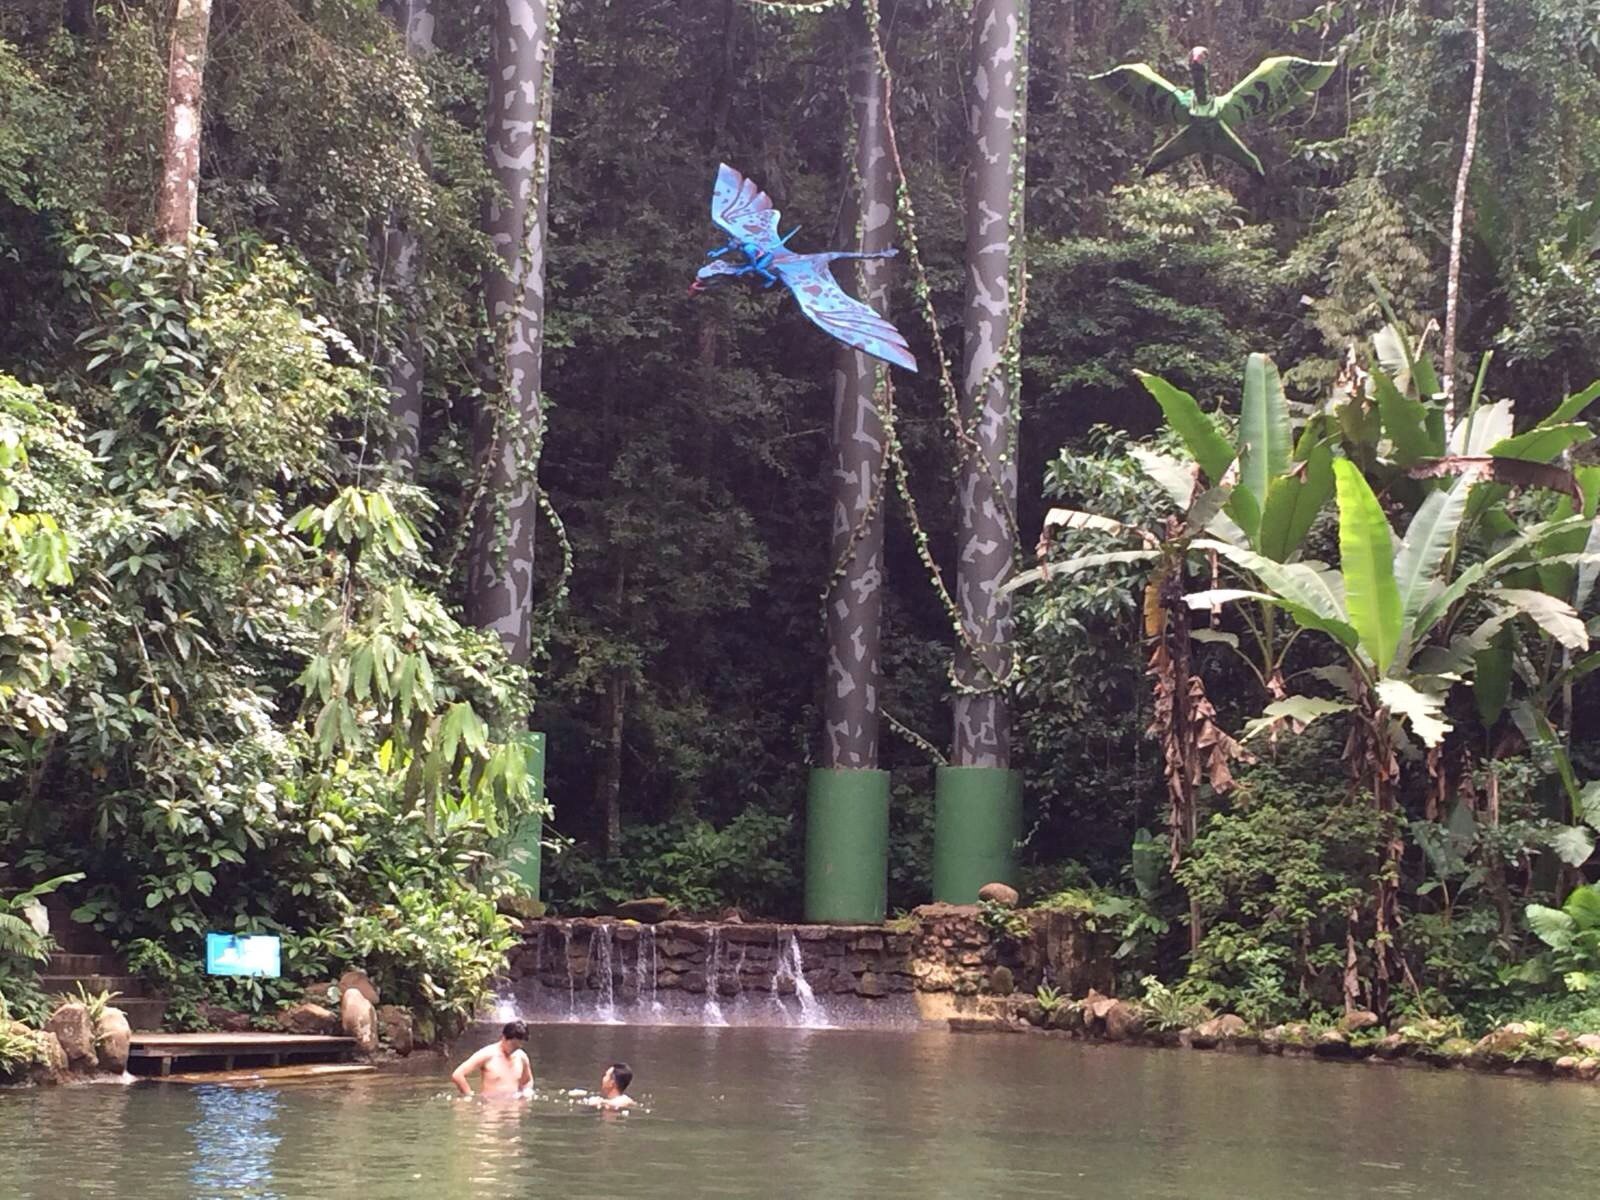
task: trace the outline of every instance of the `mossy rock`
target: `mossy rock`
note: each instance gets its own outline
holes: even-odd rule
[[[1010,968],[1004,965],[999,965],[992,971],[989,981],[989,990],[991,994],[998,996],[1008,996],[1013,994],[1015,990],[1014,974]]]

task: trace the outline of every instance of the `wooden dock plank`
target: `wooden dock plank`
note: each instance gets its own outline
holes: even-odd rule
[[[240,1087],[272,1086],[318,1081],[376,1073],[376,1067],[368,1064],[338,1063],[319,1063],[280,1067],[271,1067],[214,1072],[191,1072],[155,1077],[158,1082],[191,1085],[201,1084]]]

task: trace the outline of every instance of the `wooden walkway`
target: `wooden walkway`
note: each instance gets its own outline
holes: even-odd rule
[[[344,1061],[353,1053],[356,1044],[354,1038],[298,1034],[241,1032],[237,1033],[135,1033],[131,1038],[129,1069],[138,1074],[172,1075],[174,1062],[185,1064],[190,1070],[229,1071],[243,1065],[277,1067],[291,1060]]]

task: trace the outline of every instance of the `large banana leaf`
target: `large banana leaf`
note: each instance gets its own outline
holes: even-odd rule
[[[1393,712],[1405,718],[1420,740],[1430,748],[1436,747],[1452,727],[1443,717],[1443,697],[1420,691],[1409,683],[1398,679],[1383,679],[1377,685],[1376,690],[1380,701]]]
[[[1257,545],[1262,554],[1281,562],[1287,561],[1299,550],[1317,517],[1334,493],[1333,455],[1330,443],[1319,441],[1306,452],[1306,457],[1297,469],[1271,480],[1262,514]]]
[[[1393,445],[1395,461],[1402,466],[1409,466],[1421,460],[1439,455],[1444,448],[1433,440],[1428,429],[1426,405],[1402,392],[1382,369],[1374,368],[1371,375],[1383,430]]]
[[[1136,375],[1160,406],[1169,425],[1178,433],[1213,486],[1220,484],[1236,458],[1235,450],[1210,416],[1201,410],[1193,396],[1148,373],[1136,371]]]
[[[1454,540],[1466,514],[1473,482],[1470,477],[1460,477],[1448,490],[1429,493],[1407,530],[1394,564],[1394,574],[1401,598],[1403,635],[1413,647],[1418,640],[1411,633],[1416,618],[1437,580],[1441,565],[1454,544]]]
[[[1447,586],[1431,594],[1417,615],[1410,632],[1414,643],[1419,643],[1456,603],[1480,583],[1491,579],[1532,548],[1542,545],[1549,539],[1569,530],[1587,525],[1583,517],[1574,517],[1540,523],[1516,537],[1498,552],[1460,572]]]
[[[1363,650],[1372,660],[1379,675],[1386,675],[1395,658],[1402,636],[1402,598],[1395,579],[1393,538],[1387,519],[1377,499],[1357,466],[1342,458],[1334,464],[1340,519],[1341,566],[1349,624],[1356,630]]]
[[[1257,518],[1268,502],[1270,483],[1288,473],[1293,447],[1290,416],[1279,373],[1271,359],[1264,354],[1252,353],[1247,360],[1240,421],[1240,488],[1254,498]],[[1255,536],[1258,531],[1247,526],[1245,531]]]
[[[1219,556],[1257,579],[1265,591],[1251,597],[1283,607],[1303,627],[1328,633],[1351,651],[1358,649],[1359,639],[1347,616],[1343,584],[1338,574],[1318,564],[1302,563],[1280,563],[1247,548],[1214,539],[1201,539],[1192,543],[1193,549],[1216,552]]]
[[[1572,421],[1579,417],[1595,400],[1600,399],[1600,381],[1596,381],[1580,392],[1567,398],[1539,427],[1556,425]]]

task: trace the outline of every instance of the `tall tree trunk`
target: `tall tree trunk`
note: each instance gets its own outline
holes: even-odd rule
[[[1486,0],[1476,0],[1475,70],[1468,112],[1463,154],[1455,191],[1448,269],[1445,328],[1442,367],[1444,375],[1442,385],[1445,396],[1445,425],[1447,434],[1454,425],[1455,398],[1454,394],[1461,263],[1469,180],[1475,156],[1486,62]]]
[[[957,600],[966,634],[976,648],[976,655],[963,644],[957,649],[956,678],[966,688],[955,699],[952,761],[955,765],[1001,767],[1011,765],[1008,701],[995,683],[1011,670],[1013,622],[1010,599],[1000,592],[1014,565],[1017,480],[1014,366],[1007,353],[1020,294],[1022,239],[1020,204],[1013,206],[1021,180],[1025,58],[1024,23],[1027,0],[974,0],[972,11],[974,54],[966,208],[966,260],[967,282],[961,416],[974,439],[963,446],[958,479],[958,524]]]
[[[379,244],[380,287],[390,284],[404,314],[404,325],[386,352],[386,366],[395,436],[390,448],[390,458],[408,475],[414,470],[419,451],[423,404],[424,363],[417,316],[422,255],[420,237],[402,221],[390,221]],[[400,32],[410,58],[420,61],[432,54],[435,25],[431,0],[382,0],[381,9]],[[409,152],[425,169],[428,158],[420,130],[410,136]]]
[[[168,245],[185,243],[196,227],[202,120],[203,78],[205,68],[212,0],[174,0],[170,37],[163,165],[157,196],[155,229],[158,240]]]
[[[485,300],[493,332],[491,369],[495,392],[479,407],[474,432],[475,461],[485,492],[474,518],[467,603],[470,617],[477,625],[497,631],[514,662],[527,662],[530,656],[535,532],[538,512],[537,457],[542,432],[541,375],[549,147],[550,73],[553,60],[553,0],[495,0],[492,9],[486,156],[496,189],[484,215],[484,227],[500,261],[485,274]]]
[[[823,707],[825,739],[822,766],[831,768],[877,769],[881,682],[879,658],[883,593],[885,427],[880,405],[888,401],[883,368],[868,356],[843,347],[837,355],[831,469],[832,512],[831,559],[834,571],[826,600],[828,652],[827,686]],[[859,190],[845,210],[860,234],[859,250],[868,253],[889,248],[894,220],[894,185],[884,126],[884,84],[860,2],[851,11],[850,95],[855,128],[854,167]],[[890,272],[882,259],[869,259],[859,264],[857,295],[881,313],[887,301]]]

